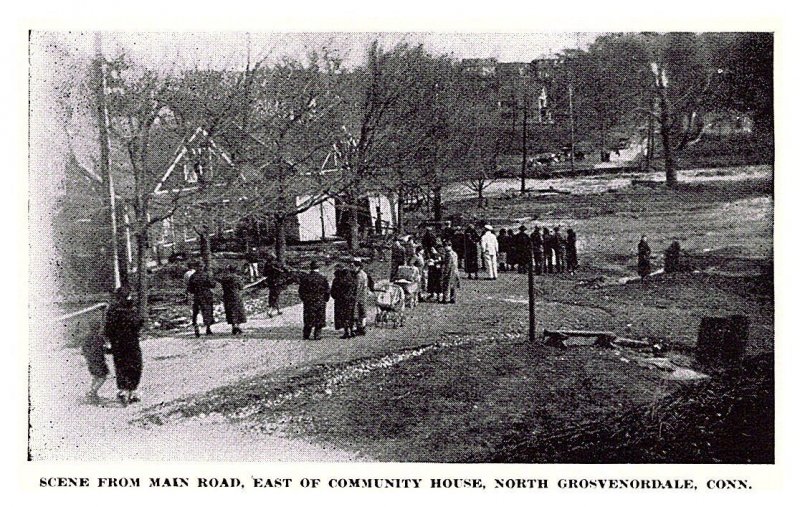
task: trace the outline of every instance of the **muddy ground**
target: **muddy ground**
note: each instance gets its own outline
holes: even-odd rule
[[[575,275],[537,276],[537,330],[562,328],[606,330],[627,338],[663,344],[671,363],[711,375],[706,380],[678,380],[658,365],[650,351],[588,347],[555,349],[527,339],[527,277],[504,273],[498,281],[464,280],[457,305],[422,304],[411,312],[405,328],[373,330],[367,337],[335,341],[331,330],[318,347],[328,347],[328,353],[304,353],[292,364],[260,368],[249,361],[240,378],[218,383],[211,391],[197,390],[149,405],[132,416],[135,428],[151,431],[188,421],[219,419],[254,438],[283,438],[336,449],[367,460],[470,462],[768,462],[772,461],[774,305],[772,282],[772,179],[763,177],[690,183],[674,189],[630,187],[594,194],[492,198],[484,210],[467,200],[452,203],[448,211],[486,218],[575,228],[578,234],[581,267]],[[751,322],[747,364],[731,373],[709,371],[694,363],[692,352],[702,316],[744,314]],[[641,233],[647,233],[657,256],[676,238],[692,257],[693,272],[656,276],[646,283],[625,280],[635,275],[635,247]],[[371,265],[372,272],[384,272],[385,265]]]

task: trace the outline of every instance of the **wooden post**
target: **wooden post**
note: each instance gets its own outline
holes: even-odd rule
[[[536,326],[535,303],[535,285],[534,268],[535,268],[533,260],[532,249],[528,256],[528,286],[529,308],[529,340],[533,342],[536,338]]]

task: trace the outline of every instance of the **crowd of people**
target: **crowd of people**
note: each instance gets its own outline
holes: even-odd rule
[[[446,227],[438,235],[428,226],[420,236],[408,235],[396,237],[392,247],[390,279],[394,279],[398,267],[404,263],[420,266],[421,272],[425,273],[427,267],[429,291],[433,296],[441,295],[436,286],[438,279],[438,268],[448,248],[454,253],[458,268],[463,268],[467,279],[477,278],[483,269],[486,273],[486,279],[496,280],[499,272],[511,272],[526,273],[532,261],[535,274],[560,273],[574,274],[578,266],[577,235],[570,227],[563,236],[560,226],[549,228],[536,225],[531,233],[527,234],[527,227],[523,224],[516,230],[502,228],[496,234],[492,225],[486,224],[479,228],[471,224],[463,228]],[[414,260],[413,256],[420,256],[420,260]]]
[[[474,225],[458,228],[444,228],[439,234],[427,227],[420,235],[396,235],[393,240],[389,270],[389,282],[412,282],[420,289],[413,295],[420,302],[456,303],[462,268],[468,279],[477,279],[480,271],[486,271],[486,280],[496,280],[500,272],[527,273],[532,266],[535,274],[574,273],[578,265],[577,238],[571,227],[563,237],[558,226],[551,229],[536,225],[529,235],[524,225],[511,229],[500,229],[496,236],[492,225],[484,224],[480,235]],[[327,303],[334,299],[334,328],[343,332],[342,339],[366,335],[368,310],[375,287],[372,277],[365,271],[362,259],[356,257],[336,263],[331,284],[316,261],[311,261],[306,272],[295,272],[277,262],[274,255],[269,254],[260,262],[250,255],[246,259],[251,281],[263,274],[268,290],[268,318],[280,313],[280,294],[289,284],[298,282],[298,294],[303,306],[303,340],[320,340],[322,329],[326,327]],[[82,347],[92,379],[87,399],[94,404],[100,401],[98,393],[110,372],[104,356],[111,353],[115,370],[119,401],[124,405],[140,401],[136,392],[142,375],[142,354],[139,344],[139,335],[142,325],[129,288],[124,285],[116,290],[106,311],[104,334],[89,336]],[[220,284],[225,317],[233,335],[242,334],[241,324],[248,321],[241,293],[245,285],[236,264],[224,267],[217,276],[212,276],[205,264],[199,262],[190,264],[184,276],[187,302],[191,304],[192,324],[195,336],[200,337],[198,317],[202,317],[206,335],[214,335],[211,327],[215,322],[213,289]],[[637,246],[637,271],[643,282],[652,272],[651,263],[652,251],[644,234]],[[680,271],[680,244],[675,240],[665,252],[665,272]],[[412,280],[401,280],[408,268],[413,268]]]
[[[482,234],[473,224],[463,228],[445,228],[438,234],[430,227],[417,235],[396,235],[392,244],[389,280],[397,283],[403,267],[413,267],[412,281],[419,289],[414,295],[419,301],[455,304],[461,281],[460,268],[469,279],[477,278],[480,271],[485,270],[487,279],[496,280],[499,272],[517,271],[525,274],[532,258],[536,274],[573,272],[577,266],[576,236],[571,228],[564,239],[556,226],[552,232],[537,225],[529,236],[524,225],[516,233],[502,228],[496,236],[492,225],[481,226]],[[345,339],[367,334],[367,311],[375,288],[372,277],[365,271],[362,259],[356,258],[336,264],[331,283],[321,272],[317,262],[312,261],[307,272],[298,274],[279,264],[272,254],[260,259],[254,252],[247,252],[246,266],[251,282],[264,277],[268,290],[268,317],[280,314],[280,297],[282,290],[291,283],[298,282],[298,294],[303,306],[303,340],[319,340],[326,323],[327,303],[334,299],[334,328],[343,332],[340,338]],[[142,373],[142,356],[139,344],[139,334],[142,326],[128,287],[124,286],[116,291],[106,314],[105,336],[89,338],[83,346],[92,380],[88,398],[94,402],[99,400],[98,393],[109,372],[105,359],[106,352],[113,356],[120,402],[126,405],[140,400],[136,393]],[[212,326],[215,322],[213,288],[220,285],[226,322],[230,325],[232,335],[242,334],[241,324],[248,322],[242,295],[244,284],[239,268],[232,263],[213,276],[204,263],[191,263],[183,276],[187,301],[191,306],[191,323],[196,337],[201,336],[200,316],[207,335],[213,335]]]

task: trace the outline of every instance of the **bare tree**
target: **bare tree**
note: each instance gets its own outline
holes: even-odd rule
[[[430,143],[435,137],[437,127],[434,116],[434,108],[436,88],[439,79],[435,73],[437,62],[420,46],[411,47],[401,44],[389,50],[381,49],[376,41],[368,48],[366,65],[342,76],[341,84],[343,101],[341,135],[336,144],[336,164],[342,171],[348,183],[338,195],[346,213],[348,247],[355,250],[359,245],[359,215],[369,211],[361,209],[360,202],[371,187],[393,189],[398,194],[398,205],[402,210],[406,194],[422,185],[424,168],[430,165],[434,155],[434,149]]]
[[[310,53],[307,64],[296,60],[285,60],[269,68],[265,67],[254,74],[255,81],[247,102],[248,119],[245,125],[238,127],[241,143],[238,163],[246,166],[245,205],[242,209],[244,216],[270,219],[274,225],[276,258],[283,261],[286,248],[286,225],[288,220],[320,204],[342,191],[346,182],[341,172],[336,170],[332,159],[340,125],[337,114],[340,99],[335,85],[340,73],[340,61],[328,53]]]
[[[108,125],[112,142],[127,155],[118,169],[122,177],[116,190],[132,211],[132,219],[125,225],[134,239],[135,253],[136,289],[140,316],[147,319],[149,286],[148,269],[151,236],[154,228],[179,213],[194,224],[201,237],[201,254],[211,268],[211,258],[208,239],[213,221],[228,207],[221,205],[232,196],[238,196],[236,184],[241,184],[239,167],[233,167],[228,171],[216,171],[211,152],[213,139],[205,127],[211,128],[225,123],[226,108],[216,116],[206,108],[197,110],[204,112],[188,114],[190,102],[186,100],[187,75],[168,71],[163,73],[132,66],[122,56],[108,64],[111,70],[107,93]],[[207,86],[203,93],[216,94],[223,88]],[[184,172],[176,165],[180,154],[188,168]],[[223,151],[215,146],[217,154]]]

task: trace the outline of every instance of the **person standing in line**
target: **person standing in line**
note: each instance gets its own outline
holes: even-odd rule
[[[680,260],[681,256],[681,250],[680,243],[675,239],[665,251],[664,256],[664,273],[673,273],[681,271],[681,264]]]
[[[451,226],[449,221],[442,230],[441,233],[441,238],[443,242],[445,241],[450,243],[452,247],[454,237],[455,229]]]
[[[514,237],[515,246],[517,251],[518,261],[518,273],[525,274],[528,270],[529,261],[531,254],[531,241],[530,236],[528,236],[526,232],[527,228],[523,225],[521,225],[518,232]]]
[[[346,267],[338,266],[335,271],[333,280],[330,289],[330,295],[334,300],[334,327],[336,330],[343,329],[343,335],[339,338],[346,339],[351,338],[355,336],[353,320],[354,320],[356,301],[356,277],[354,272]]]
[[[444,257],[442,262],[441,279],[442,291],[443,295],[440,303],[456,304],[456,292],[460,284],[457,255],[449,242],[446,242],[444,248]]]
[[[463,259],[465,258],[465,254],[466,242],[464,229],[462,227],[458,227],[453,230],[452,237],[452,246],[459,258],[459,268],[463,267]]]
[[[124,284],[115,291],[114,298],[106,312],[105,323],[105,329],[106,339],[110,342],[115,371],[118,391],[117,398],[123,406],[140,401],[139,397],[136,392],[141,380],[143,365],[139,336],[143,321],[139,318],[137,309],[130,296],[130,288]]]
[[[500,272],[506,272],[507,270],[508,255],[509,239],[511,235],[507,233],[506,228],[501,228],[497,236],[499,249],[498,252],[498,264]]]
[[[429,295],[428,300],[438,302],[440,295],[442,292],[442,260],[443,247],[441,247],[442,253],[440,253],[439,249],[434,248],[430,257],[427,262],[428,266],[428,283],[427,281]]]
[[[217,283],[209,276],[206,264],[201,264],[196,272],[189,278],[188,291],[193,295],[192,322],[196,338],[200,336],[199,327],[197,320],[198,314],[202,313],[203,322],[206,327],[206,335],[213,335],[211,329],[211,325],[215,323],[214,316],[214,302],[212,289]]]
[[[247,252],[246,259],[248,267],[250,282],[254,282],[260,278],[259,269],[259,261],[257,249],[254,247]]]
[[[643,283],[644,283],[645,279],[651,272],[651,267],[650,258],[652,253],[648,243],[646,235],[642,235],[641,239],[638,245],[638,273]]]
[[[578,265],[577,248],[577,240],[575,231],[571,228],[567,229],[566,246],[566,259],[567,269],[571,275],[574,275]]]
[[[488,224],[484,226],[485,230],[483,237],[482,235],[480,246],[487,272],[487,279],[492,280],[497,280],[497,261],[498,245],[496,236],[494,235],[492,226]]]
[[[226,322],[232,326],[232,335],[242,334],[243,332],[240,327],[240,324],[247,322],[246,312],[241,295],[243,284],[241,279],[237,273],[237,268],[233,265],[229,265],[223,274],[218,280],[222,288],[223,294],[222,299],[226,318]]]
[[[101,400],[99,394],[99,390],[104,384],[110,371],[105,357],[106,339],[103,332],[100,329],[87,336],[81,348],[82,355],[85,357],[91,378],[90,388],[86,396],[87,403],[98,404]]]
[[[553,273],[553,258],[554,252],[552,238],[549,229],[545,227],[542,234],[543,243],[543,247],[545,262],[545,268],[544,272],[549,273]]]
[[[394,281],[397,276],[398,268],[405,263],[405,256],[406,254],[404,246],[399,235],[396,235],[391,248],[390,281]]]
[[[421,246],[425,249],[425,254],[429,256],[431,251],[434,247],[436,238],[430,226],[427,226],[422,236],[421,241]]]
[[[535,272],[536,275],[541,275],[543,270],[544,253],[542,236],[539,225],[535,225],[534,230],[531,235],[531,244],[534,262]]]
[[[356,291],[355,312],[354,317],[356,328],[355,334],[361,336],[366,335],[367,310],[371,292],[374,289],[371,278],[368,273],[364,270],[362,259],[356,258],[353,262],[353,267],[355,274]]]
[[[565,269],[565,260],[566,244],[564,239],[560,232],[560,227],[556,226],[553,231],[552,240],[555,258],[556,269],[557,273],[564,273]]]
[[[416,254],[410,265],[418,268],[420,276],[418,300],[422,301],[427,291],[427,284],[428,272],[426,258],[426,253],[432,251],[433,247],[427,252],[423,246],[417,246],[416,250],[417,250]]]
[[[477,280],[479,268],[478,254],[480,238],[472,225],[468,225],[465,231],[464,238],[465,245],[463,266],[469,280],[474,275]]]
[[[416,243],[414,237],[411,235],[407,235],[403,238],[404,240],[403,245],[405,250],[404,265],[410,265],[410,264],[416,255]]]
[[[313,330],[313,339],[317,340],[321,339],[321,329],[326,326],[326,307],[330,297],[330,288],[327,279],[319,272],[319,264],[315,261],[311,261],[309,268],[309,272],[302,276],[299,283],[298,293],[299,297],[303,304],[303,340],[311,339]]]

